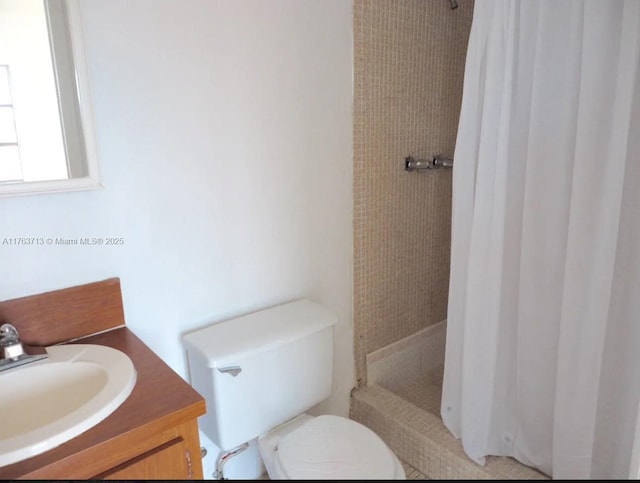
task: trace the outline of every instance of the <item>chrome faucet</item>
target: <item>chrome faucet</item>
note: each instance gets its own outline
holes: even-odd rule
[[[0,371],[40,360],[47,357],[46,353],[40,354],[28,355],[25,351],[20,339],[17,329],[11,324],[6,323],[0,326]]]
[[[2,350],[2,354],[1,359],[8,359],[15,360],[24,354],[24,349],[20,341],[17,329],[12,324],[4,323],[0,328],[0,347]]]

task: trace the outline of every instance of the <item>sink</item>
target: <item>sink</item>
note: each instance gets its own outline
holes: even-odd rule
[[[87,344],[71,344],[47,347],[47,359],[0,372],[0,467],[20,461],[47,451],[75,437],[99,423],[112,413],[128,398],[136,383],[136,371],[129,357],[121,351],[106,346]]]

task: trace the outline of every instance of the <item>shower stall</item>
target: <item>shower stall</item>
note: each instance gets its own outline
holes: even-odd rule
[[[638,179],[639,102],[635,91],[640,45],[640,7],[636,2],[577,0],[563,3],[529,0],[403,1],[381,2],[354,0],[354,314],[357,387],[352,396],[351,416],[377,430],[403,460],[433,479],[466,478],[532,479],[625,477],[638,459],[633,451],[640,384],[634,368],[640,365],[632,344],[640,340],[637,325],[638,248]],[[454,170],[438,169],[429,159],[453,159]]]
[[[431,478],[481,477],[485,470],[468,459],[445,428],[439,415],[445,347],[448,287],[450,266],[452,169],[417,169],[433,163],[419,163],[440,156],[448,160],[453,158],[461,102],[466,52],[474,7],[473,0],[459,0],[453,4],[445,0],[354,0],[354,314],[357,387],[352,396],[351,417],[375,429],[402,459]]]

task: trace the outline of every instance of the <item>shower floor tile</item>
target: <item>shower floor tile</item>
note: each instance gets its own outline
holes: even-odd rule
[[[467,457],[459,440],[455,439],[444,425],[440,416],[440,407],[443,367],[438,367],[412,382],[403,382],[391,390],[378,385],[360,387],[352,393],[351,418],[369,427],[385,440],[403,462],[407,462],[411,465],[404,467],[408,479],[438,479],[442,480],[459,479],[497,479],[512,480],[549,479],[549,477],[508,457],[488,456],[486,466],[479,466]],[[412,473],[412,468],[416,470],[419,474]]]
[[[425,411],[429,412],[436,415],[440,415],[440,407],[442,392],[444,365],[440,365],[432,370],[399,387],[391,389],[393,392]]]
[[[405,462],[401,461],[403,467],[406,475],[406,480],[427,480],[431,479],[425,475],[412,466]]]

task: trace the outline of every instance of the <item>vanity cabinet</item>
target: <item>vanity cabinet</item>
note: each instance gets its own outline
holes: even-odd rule
[[[142,454],[95,477],[95,479],[116,480],[146,480],[171,479],[175,480],[202,479],[201,466],[197,464],[196,458],[200,458],[200,452],[198,448],[197,425],[191,424],[186,424],[176,428],[177,436],[169,441]],[[195,448],[197,450],[196,454],[192,454]]]
[[[121,350],[131,358],[137,371],[136,384],[131,394],[124,403],[103,421],[75,438],[49,451],[20,462],[0,468],[0,479],[64,479],[168,480],[203,479],[197,418],[205,413],[205,400],[125,327],[77,341],[81,343],[105,345]]]
[[[105,345],[121,351],[129,356],[137,372],[136,384],[128,398],[104,420],[78,436],[61,445],[41,454],[7,466],[0,467],[0,480],[30,479],[35,480],[71,480],[94,479],[117,480],[176,480],[203,479],[201,455],[197,418],[207,412],[204,398],[176,373],[124,325],[118,278],[92,284],[0,303],[0,320],[13,321],[21,334],[31,335],[28,344],[45,346],[73,339],[73,343]],[[46,337],[42,335],[47,327],[34,327],[30,320],[45,324],[51,329]],[[84,324],[76,320],[93,321],[95,324]],[[82,336],[83,330],[94,334],[90,336]],[[59,328],[68,323],[66,331]],[[58,321],[57,313],[65,317]],[[56,311],[60,303],[64,308]]]

